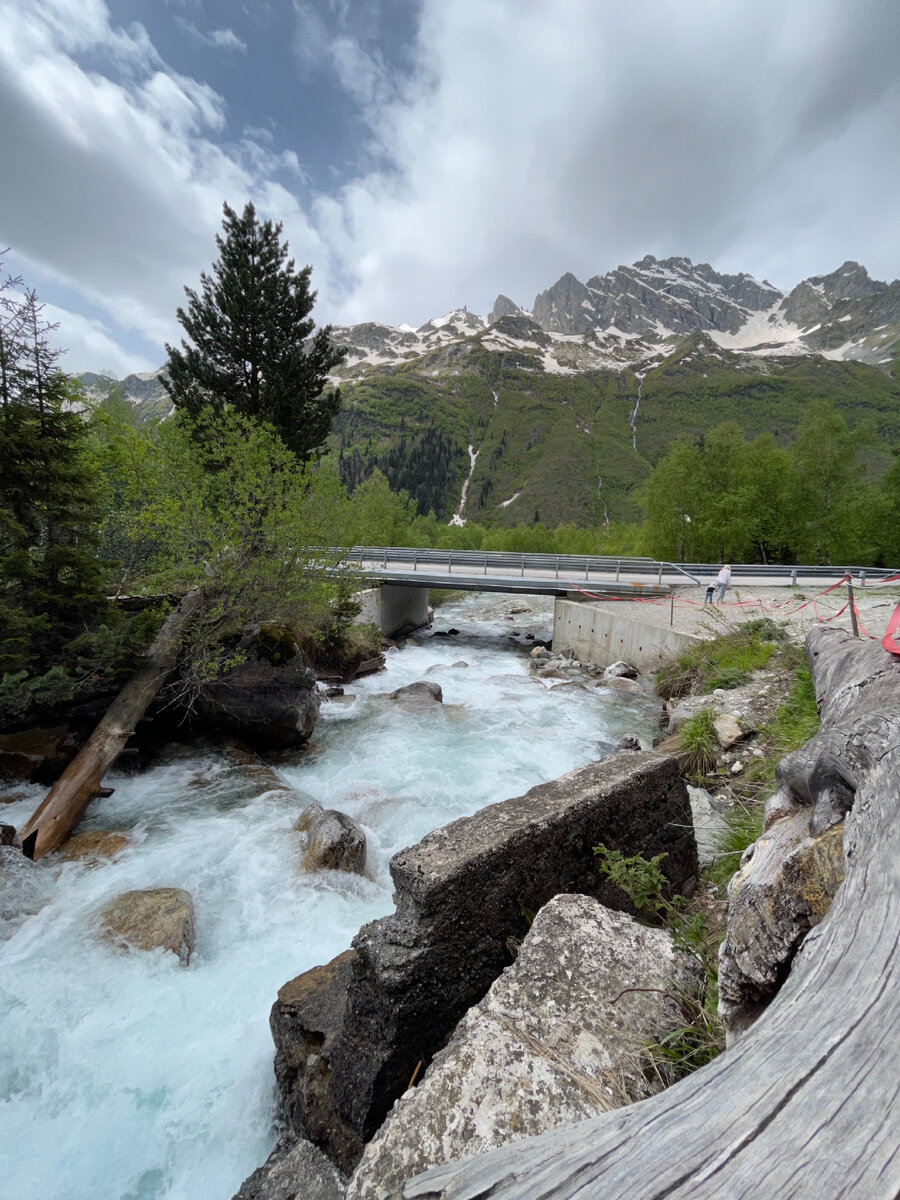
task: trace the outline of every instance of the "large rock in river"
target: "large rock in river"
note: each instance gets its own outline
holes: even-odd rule
[[[275,1074],[287,1117],[293,1129],[316,1144],[328,1146],[331,1158],[338,1163],[355,1164],[364,1146],[357,1133],[336,1114],[329,1094],[330,1060],[334,1044],[342,1029],[355,950],[348,950],[323,966],[315,967],[282,986],[270,1015],[270,1026],[276,1049]]]
[[[157,888],[123,892],[101,910],[101,921],[104,935],[108,940],[125,949],[151,950],[159,948],[175,953],[184,966],[188,966],[195,942],[195,926],[193,904],[189,893],[180,888]]]
[[[440,703],[444,700],[441,686],[433,681],[417,681],[396,690],[389,695],[390,699],[408,706],[418,706],[423,705],[429,707],[435,703]]]
[[[366,836],[360,825],[348,815],[336,810],[325,810],[317,803],[311,803],[303,812],[296,822],[294,828],[307,834],[307,845],[303,860],[304,869],[312,872],[323,870],[339,870],[360,874],[364,873],[366,860]]]
[[[194,714],[201,725],[239,737],[254,748],[267,749],[295,748],[304,745],[312,735],[319,712],[319,700],[314,672],[308,667],[299,651],[283,661],[273,662],[252,646],[245,661],[202,686],[194,702]]]
[[[332,1115],[318,1118],[317,1133],[307,1133],[346,1171],[356,1166],[346,1131],[351,1129],[361,1146],[377,1130],[394,1101],[405,1091],[418,1062],[436,1054],[466,1010],[479,1001],[510,960],[510,944],[527,933],[526,910],[536,911],[555,895],[572,891],[592,895],[612,907],[633,911],[629,899],[602,874],[592,848],[600,842],[625,854],[665,855],[663,866],[673,890],[682,891],[698,868],[689,805],[676,760],[651,753],[623,751],[430,833],[418,845],[394,855],[390,867],[395,889],[396,913],[362,927],[353,944],[357,954],[350,964],[347,999],[340,1027],[331,1034],[324,1088],[316,1095],[320,1113],[326,1101]],[[291,1059],[296,1065],[285,1099],[297,1132],[307,1132],[302,1083],[306,1069],[299,1060],[308,1051],[323,1059],[322,1045],[310,1049],[305,1033],[297,1046],[279,1039],[285,1027],[278,1014],[281,996],[272,1013],[278,1060]]]
[[[661,1076],[645,1069],[644,1047],[684,1024],[683,1012],[674,995],[699,992],[702,971],[695,957],[674,951],[669,933],[647,927],[582,895],[558,896],[540,910],[513,963],[495,982],[485,998],[467,1013],[418,1086],[404,1093],[368,1146],[347,1190],[347,1200],[381,1200],[410,1178],[431,1167],[571,1123],[647,1097],[664,1086]]]

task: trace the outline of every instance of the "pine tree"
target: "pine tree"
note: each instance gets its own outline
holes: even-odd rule
[[[51,346],[47,335],[56,327],[44,321],[34,291],[19,292],[19,280],[7,279],[0,289],[0,587],[0,674],[26,669],[43,670],[54,663],[62,646],[106,610],[105,587],[106,567],[96,554],[102,485],[88,457],[85,423],[73,407],[70,380],[54,365],[61,352]]]
[[[188,304],[176,314],[191,343],[182,339],[182,350],[166,345],[169,360],[164,384],[175,405],[196,418],[206,405],[218,411],[227,408],[272,424],[288,448],[305,461],[324,443],[340,404],[338,389],[326,389],[327,375],[346,354],[333,343],[330,325],[317,331],[310,315],[317,294],[310,291],[311,266],[297,271],[286,244],[280,241],[282,225],[258,221],[253,204],[248,204],[240,216],[225,203],[222,235],[215,237],[220,256],[209,275],[202,273],[200,293],[185,287]]]

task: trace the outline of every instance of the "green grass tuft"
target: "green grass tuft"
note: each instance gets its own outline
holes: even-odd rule
[[[663,665],[657,674],[656,693],[666,699],[681,697],[692,692],[707,693],[719,688],[733,689],[749,681],[753,672],[768,665],[774,652],[785,643],[785,631],[769,618],[758,618],[729,629],[706,641],[694,644]]]
[[[677,730],[678,742],[677,755],[684,771],[689,774],[710,771],[715,764],[720,747],[714,726],[716,711],[710,707],[703,707]]]

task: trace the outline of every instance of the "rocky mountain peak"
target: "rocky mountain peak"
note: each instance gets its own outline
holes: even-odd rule
[[[785,318],[805,330],[826,320],[834,305],[844,301],[863,301],[887,291],[889,284],[871,279],[865,267],[853,261],[848,260],[830,274],[810,277],[796,286],[783,301],[780,306]]]
[[[687,334],[696,328],[735,333],[745,324],[750,313],[768,311],[781,297],[781,292],[766,283],[761,283],[748,274],[722,275],[705,263],[694,265],[688,257],[676,256],[661,260],[649,254],[631,266],[620,266],[602,276],[594,276],[584,285],[569,273],[535,299],[534,316],[545,331],[572,335],[592,331],[601,333],[611,328],[634,337],[663,332]]]
[[[488,324],[493,324],[502,318],[508,316],[515,316],[522,315],[524,310],[512,300],[504,294],[499,294],[495,301],[488,318]]]
[[[544,331],[566,334],[578,334],[587,332],[595,327],[593,306],[587,287],[568,271],[552,287],[536,296],[533,308],[534,318]]]

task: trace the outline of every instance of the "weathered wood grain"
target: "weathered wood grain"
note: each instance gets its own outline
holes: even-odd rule
[[[405,1184],[403,1200],[658,1200],[675,1196],[695,1200],[787,1200],[791,1198],[882,1200],[900,1195],[900,891],[900,662],[874,643],[863,644],[839,630],[818,628],[806,643],[823,717],[820,735],[782,765],[780,781],[814,809],[819,828],[827,828],[850,803],[844,834],[845,880],[824,921],[809,933],[776,999],[738,1043],[707,1067],[647,1101],[534,1139],[526,1139],[467,1162],[450,1164]]]

